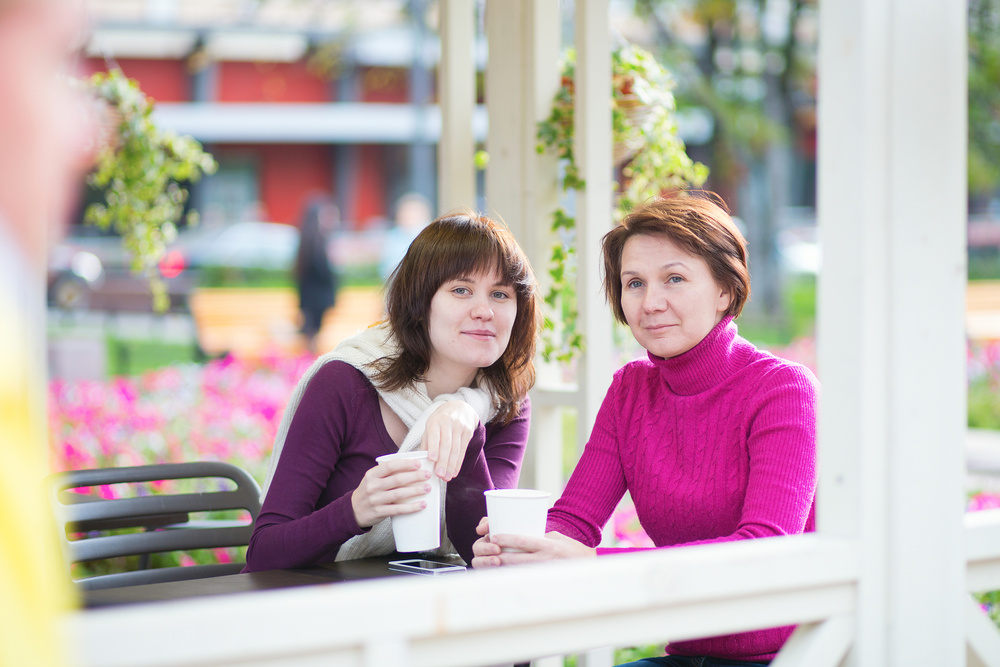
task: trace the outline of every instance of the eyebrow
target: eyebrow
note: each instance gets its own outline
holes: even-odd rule
[[[471,277],[467,276],[456,276],[445,282],[459,282],[468,284],[472,284],[475,280]],[[500,287],[512,287],[515,285],[511,282],[505,282],[499,281],[494,283],[491,287],[493,288]]]
[[[681,261],[676,261],[674,262],[670,262],[658,268],[659,272],[660,271],[666,270],[676,266],[680,266],[685,268],[689,268]],[[633,275],[639,275],[641,272],[633,270],[628,270],[622,269],[620,276]]]

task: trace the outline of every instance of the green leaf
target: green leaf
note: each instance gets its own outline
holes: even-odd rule
[[[131,257],[130,266],[134,272],[144,275],[149,280],[155,311],[161,312],[170,306],[165,285],[155,269],[170,242],[176,238],[176,227],[189,193],[177,181],[198,181],[203,174],[214,173],[217,167],[215,160],[193,139],[161,131],[151,119],[153,104],[142,92],[135,81],[126,78],[120,70],[114,69],[107,73],[96,73],[83,83],[84,87],[118,119],[112,142],[100,150],[95,167],[88,180],[94,186],[105,190],[105,203],[92,203],[84,213],[84,222],[105,229],[113,228],[121,234],[123,247]]]

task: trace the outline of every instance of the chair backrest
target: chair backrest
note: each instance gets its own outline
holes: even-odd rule
[[[245,470],[234,465],[220,462],[189,462],[60,472],[49,477],[49,495],[61,528],[60,534],[70,561],[76,563],[136,555],[146,558],[151,554],[247,545],[260,508],[260,487]],[[76,580],[78,587],[87,590],[199,578],[240,572],[243,562],[144,569],[94,576]],[[202,479],[196,492],[169,491],[135,497],[107,498],[98,493],[79,493],[70,490],[117,484],[132,484],[191,479]],[[190,513],[218,512],[226,510],[245,510],[250,520],[190,520]],[[122,534],[106,534],[110,531],[129,528],[141,530]]]

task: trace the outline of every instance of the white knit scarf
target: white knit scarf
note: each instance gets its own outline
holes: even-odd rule
[[[387,323],[382,323],[343,341],[333,351],[318,358],[299,381],[287,404],[276,436],[262,495],[262,502],[271,484],[292,419],[309,382],[319,369],[328,362],[338,360],[348,363],[372,380],[376,370],[375,361],[399,354],[399,347]],[[453,394],[442,394],[430,400],[423,382],[417,382],[394,391],[384,391],[376,386],[377,393],[403,422],[409,430],[399,448],[400,452],[416,451],[420,445],[428,417],[444,402],[455,400],[465,401],[474,409],[482,424],[488,423],[497,413],[493,394],[482,381],[479,387],[463,387]],[[337,561],[389,554],[394,550],[390,519],[386,518],[372,527],[370,531],[352,538],[342,545],[336,557]],[[445,530],[445,483],[436,477],[431,480],[441,484],[441,547],[436,551],[443,554],[454,551]]]

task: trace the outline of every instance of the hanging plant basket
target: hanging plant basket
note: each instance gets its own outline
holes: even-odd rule
[[[183,184],[198,181],[203,174],[213,173],[217,166],[211,155],[203,151],[201,144],[190,137],[177,135],[159,128],[152,119],[153,102],[143,94],[136,82],[127,78],[119,69],[112,67],[108,73],[97,73],[81,83],[98,105],[101,124],[98,135],[96,164],[87,181],[105,192],[104,202],[91,204],[85,211],[84,222],[104,230],[112,229],[121,235],[123,246],[131,258],[131,271],[145,276],[149,282],[155,311],[162,312],[168,308],[169,302],[165,284],[158,271],[158,264],[165,254],[167,245],[177,237],[176,225],[182,214],[188,193]],[[189,215],[189,223],[197,220]]]
[[[618,104],[626,124],[636,128],[644,128],[651,118],[653,110],[649,104],[644,104],[635,94],[621,97]],[[620,167],[630,160],[644,145],[645,141],[641,133],[634,136],[617,138],[613,144],[613,162],[616,167]]]
[[[673,93],[674,82],[669,72],[646,50],[627,44],[612,53],[612,129],[614,166],[621,168],[624,179],[613,211],[607,213],[618,220],[637,203],[659,195],[666,190],[702,186],[708,174],[708,168],[691,160],[678,133]],[[556,208],[550,227],[558,239],[552,249],[548,271],[551,285],[544,298],[547,311],[542,335],[543,357],[547,360],[570,361],[583,349],[584,341],[577,328],[575,219],[562,208]],[[560,185],[564,192],[582,189],[587,185],[580,177],[574,154],[574,98],[575,52],[570,49],[564,57],[562,65],[562,84],[553,101],[549,117],[537,126],[538,152],[552,152],[562,160],[564,169]]]

